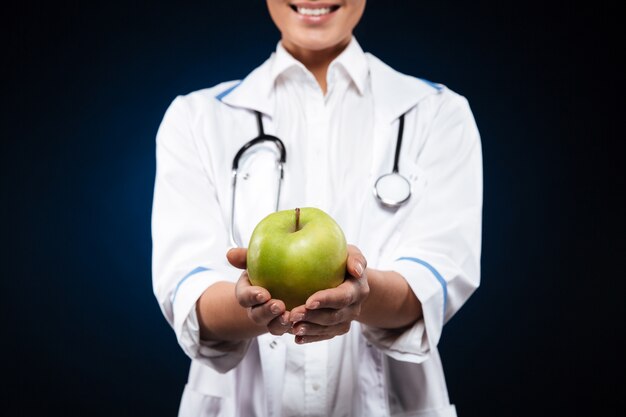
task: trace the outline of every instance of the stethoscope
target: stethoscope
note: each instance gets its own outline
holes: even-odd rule
[[[231,207],[230,230],[230,239],[232,247],[239,247],[243,246],[240,238],[235,236],[235,224],[236,189],[237,179],[239,175],[238,168],[241,157],[253,147],[265,143],[273,143],[278,151],[277,165],[280,174],[278,182],[278,189],[275,208],[278,212],[281,190],[281,186],[284,174],[283,166],[286,161],[286,149],[283,142],[276,136],[269,135],[264,133],[264,129],[261,112],[255,111],[257,119],[258,132],[258,136],[254,138],[242,146],[236,154],[233,160],[232,167],[232,192]]]
[[[257,145],[271,143],[277,148],[277,166],[280,174],[278,182],[278,190],[276,200],[275,211],[278,211],[284,171],[283,166],[286,161],[286,149],[284,143],[276,136],[265,134],[261,113],[255,110],[259,135],[243,145],[235,155],[232,165],[232,192],[230,224],[230,242],[235,247],[241,247],[242,243],[239,237],[235,237],[235,224],[236,188],[238,175],[239,161],[243,155]],[[404,113],[399,118],[399,126],[392,172],[379,177],[375,183],[373,189],[374,195],[383,206],[390,208],[397,208],[405,204],[411,196],[411,186],[408,179],[399,173],[399,158],[403,136],[404,122]]]

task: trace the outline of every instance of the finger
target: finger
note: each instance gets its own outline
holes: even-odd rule
[[[353,245],[348,245],[348,250],[347,271],[349,275],[358,278],[362,277],[365,270],[367,266],[367,262],[361,251],[357,247]]]
[[[283,302],[279,300],[272,299],[265,303],[255,306],[248,309],[248,316],[251,320],[257,324],[263,325],[267,325],[273,320],[285,313],[285,306]]]
[[[357,303],[347,307],[339,309],[325,309],[311,310],[307,311],[303,319],[296,322],[296,324],[300,322],[317,324],[315,325],[330,326],[337,325],[343,323],[348,323],[358,317],[360,312],[361,306]]]
[[[327,326],[312,323],[307,321],[308,322],[301,322],[296,325],[292,328],[292,334],[299,336],[336,336],[341,335],[347,333],[350,329],[350,322],[346,322],[338,324]]]
[[[361,281],[350,277],[337,287],[319,291],[310,296],[305,305],[307,310],[313,310],[325,308],[338,309],[344,308],[356,302],[359,298],[361,283]]]
[[[237,268],[242,269],[246,269],[247,252],[247,248],[233,248],[228,251],[226,255],[227,259],[231,265]]]
[[[302,305],[294,308],[290,311],[289,320],[289,321],[293,323],[298,322],[304,320],[307,312],[307,310],[304,305]]]
[[[287,311],[279,316],[270,321],[267,327],[269,331],[272,335],[275,335],[279,336],[291,331],[291,324],[288,319],[289,315]]]
[[[235,293],[237,300],[241,306],[248,308],[267,302],[271,297],[269,291],[264,288],[258,286],[254,286],[250,283],[248,275],[246,271],[244,271],[237,282],[235,288]]]

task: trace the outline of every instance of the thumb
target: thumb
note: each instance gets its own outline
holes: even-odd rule
[[[245,248],[233,248],[228,251],[226,255],[228,262],[235,267],[241,269],[246,269],[247,249]]]
[[[347,270],[350,275],[356,278],[362,277],[364,271],[367,266],[367,262],[364,256],[360,250],[356,246],[352,245],[348,245],[348,251]]]

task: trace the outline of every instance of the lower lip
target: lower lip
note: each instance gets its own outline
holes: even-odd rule
[[[292,10],[296,15],[299,20],[307,24],[321,24],[326,22],[332,18],[338,10],[338,9],[326,14],[317,16],[311,15],[304,15]]]

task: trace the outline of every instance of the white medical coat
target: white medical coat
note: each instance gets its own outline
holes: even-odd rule
[[[351,415],[364,417],[401,416],[456,416],[455,407],[450,404],[437,346],[444,323],[451,318],[479,285],[482,205],[482,160],[479,134],[466,99],[445,87],[398,73],[370,54],[366,54],[374,106],[372,158],[366,183],[372,187],[378,177],[390,171],[395,151],[399,115],[406,114],[399,171],[411,181],[412,195],[408,203],[397,209],[383,208],[373,196],[354,209],[360,213],[359,225],[349,229],[372,268],[397,271],[405,278],[423,306],[423,318],[400,335],[354,323],[347,336],[350,356],[358,368]],[[180,416],[280,416],[286,349],[281,338],[266,334],[246,343],[210,345],[200,342],[194,304],[205,289],[216,281],[235,281],[241,273],[226,263],[225,254],[229,245],[232,158],[242,145],[258,134],[253,110],[263,113],[266,133],[272,133],[276,104],[268,93],[273,56],[242,81],[230,82],[176,98],[168,110],[157,134],[157,169],[153,208],[153,282],[155,295],[183,350],[192,360],[189,378],[181,401]],[[239,220],[246,218],[246,208],[271,206],[273,197],[261,202],[259,194],[237,206]],[[242,225],[240,233],[247,237],[261,212],[252,213],[253,224]],[[261,172],[271,180],[273,172]]]

